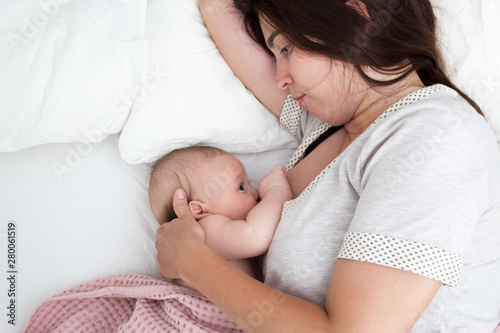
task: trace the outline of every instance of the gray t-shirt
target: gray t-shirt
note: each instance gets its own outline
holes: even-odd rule
[[[435,85],[415,92],[402,99],[387,110],[340,155],[315,178],[298,198],[285,203],[281,220],[264,263],[265,283],[275,288],[323,306],[331,277],[338,257],[369,262],[406,270],[440,281],[443,285],[428,308],[411,331],[415,333],[450,332],[492,332],[500,320],[500,153],[495,139],[484,119],[453,90],[441,85]],[[307,146],[330,126],[297,107],[292,100],[288,99],[281,117],[282,124],[303,141],[287,167],[296,164]]]

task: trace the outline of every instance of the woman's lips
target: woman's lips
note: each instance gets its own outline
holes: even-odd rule
[[[305,95],[300,95],[302,96],[292,97],[292,98],[298,101],[298,103],[301,108],[303,107],[303,103],[304,101]]]

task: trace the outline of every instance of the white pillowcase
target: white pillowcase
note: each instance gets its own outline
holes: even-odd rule
[[[129,100],[135,98],[147,65],[146,43],[144,29],[147,0],[35,0],[13,1],[2,0],[0,15],[0,131],[0,151],[6,152],[51,142],[94,142],[102,140],[110,134],[121,131],[133,105]]]
[[[500,66],[497,61],[500,54],[500,45],[499,40],[500,22],[497,15],[500,11],[500,2],[496,0],[483,0],[479,1],[469,0],[431,0],[435,8],[435,13],[438,20],[438,36],[443,48],[443,55],[448,66],[448,72],[453,82],[473,99],[481,107],[490,126],[494,132],[500,146]]]
[[[100,278],[119,274],[138,273],[160,278],[155,246],[157,223],[151,210],[148,197],[149,168],[146,164],[132,165],[122,160],[119,155],[117,135],[113,135],[98,143],[76,143],[40,145],[12,153],[0,153],[0,228],[0,269],[3,275],[0,281],[0,303],[3,309],[0,324],[0,332],[7,333],[19,332],[33,310],[42,301],[71,287]],[[16,224],[15,267],[8,267],[7,234],[9,221]],[[8,324],[10,310],[5,309],[13,300],[16,308],[16,326]],[[16,270],[14,294],[9,296],[10,282],[6,279],[8,271]]]
[[[120,137],[120,150],[122,158],[131,163],[152,162],[171,150],[196,144],[213,145],[233,153],[242,152],[250,153],[285,148],[296,147],[297,142],[288,132],[280,127],[277,118],[263,107],[235,76],[219,52],[205,27],[197,5],[198,0],[150,0],[146,24],[146,37],[148,41],[150,68],[130,117]]]

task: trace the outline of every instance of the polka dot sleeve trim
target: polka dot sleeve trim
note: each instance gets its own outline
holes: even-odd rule
[[[338,258],[349,259],[368,262],[405,270],[436,280],[448,286],[454,287],[458,286],[461,274],[461,270],[463,258],[459,255],[434,247],[415,242],[384,236],[367,233],[357,232],[348,232],[345,236]]]
[[[291,94],[289,94],[286,99],[280,116],[280,125],[284,128],[288,130],[292,135],[296,135],[297,131],[300,121],[301,114],[303,110],[299,105],[297,101],[293,99]]]

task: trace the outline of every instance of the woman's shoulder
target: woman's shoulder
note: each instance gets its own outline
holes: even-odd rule
[[[380,116],[375,120],[374,125],[384,120],[389,119],[393,121],[397,121],[408,118],[419,119],[431,118],[448,117],[454,113],[458,115],[462,113],[474,114],[479,115],[468,102],[464,100],[455,90],[440,84],[426,87],[416,91],[404,97],[390,107]]]
[[[375,121],[374,125],[380,124],[382,128],[390,127],[404,131],[408,134],[412,133],[435,134],[445,134],[464,138],[469,137],[470,140],[480,142],[488,141],[496,143],[496,140],[491,129],[483,116],[478,113],[473,107],[454,90],[443,85],[437,85],[427,87],[411,94],[402,99],[391,107],[380,117]]]
[[[450,156],[463,155],[462,157],[482,160],[484,166],[494,170],[500,174],[500,155],[498,143],[491,129],[483,116],[478,113],[472,106],[455,91],[442,85],[436,85],[410,95],[408,99],[400,101],[401,104],[398,109],[376,121],[372,129],[368,134],[364,144],[375,147],[385,146],[387,149],[387,142],[391,148],[407,152],[412,147],[426,154],[437,151],[442,156]]]

